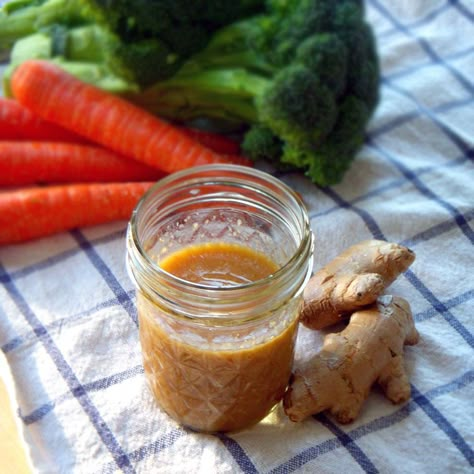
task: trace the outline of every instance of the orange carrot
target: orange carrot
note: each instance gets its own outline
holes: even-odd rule
[[[44,120],[34,114],[27,108],[21,105],[15,100],[0,97],[0,140],[20,140],[43,141],[56,141],[61,142],[84,143],[88,141],[84,138],[64,128],[51,123]],[[217,153],[228,155],[237,155],[240,151],[240,146],[236,141],[222,135],[194,128],[182,127],[181,130],[187,135],[211,150]],[[232,157],[229,158],[233,161]]]
[[[0,97],[0,140],[42,140],[68,142],[85,142],[86,140],[72,132],[56,125],[45,121],[32,113],[31,111],[14,100]]]
[[[214,163],[228,163],[229,159],[207,149],[178,129],[119,97],[113,95],[83,82],[51,63],[37,60],[29,60],[19,65],[12,74],[11,85],[13,93],[19,102],[44,119],[60,125],[119,153],[133,158],[168,173],[193,166]]]
[[[101,147],[66,143],[44,142],[0,141],[0,186],[17,186],[38,183],[99,182],[148,181],[157,180],[165,174],[156,169],[117,154]]]
[[[13,140],[54,141],[80,143],[87,142],[84,138],[68,130],[46,121],[35,115],[31,111],[14,100],[0,97],[0,140]],[[240,151],[240,146],[238,142],[227,137],[219,134],[194,128],[184,127],[179,128],[187,135],[211,150],[217,153],[228,155],[237,155]]]
[[[6,244],[17,243],[80,227],[95,225],[113,221],[129,219],[134,208],[140,198],[153,183],[102,183],[98,184],[75,184],[28,188],[0,192],[0,244]]]
[[[34,114],[28,109],[17,102],[16,100],[0,97],[0,140],[11,140],[56,141],[63,142],[82,143],[86,141],[84,138],[64,128],[43,120]],[[211,150],[226,155],[233,155],[238,154],[240,150],[240,146],[237,142],[219,134],[193,128],[183,127],[180,129],[187,135]]]
[[[228,163],[245,166],[252,166],[252,161],[248,158],[244,156],[240,155],[228,154],[221,154],[222,157],[227,160],[226,162]]]
[[[240,146],[238,142],[220,134],[194,128],[182,127],[181,130],[186,134],[203,145],[215,152],[226,155],[235,155],[240,153]]]

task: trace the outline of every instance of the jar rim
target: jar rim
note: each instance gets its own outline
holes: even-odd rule
[[[132,213],[128,230],[128,244],[133,247],[134,257],[139,258],[141,266],[157,278],[176,287],[178,291],[195,293],[204,292],[209,296],[210,302],[217,298],[228,299],[241,295],[250,289],[257,290],[269,287],[275,283],[285,280],[285,275],[293,268],[298,267],[299,262],[304,261],[312,255],[313,237],[308,216],[303,202],[299,195],[283,182],[270,174],[260,170],[239,165],[216,164],[199,166],[176,172],[162,179],[153,185],[142,197]],[[297,246],[291,257],[274,272],[267,276],[254,281],[236,284],[231,286],[215,287],[196,282],[186,280],[166,271],[156,262],[144,247],[143,242],[139,235],[138,223],[143,212],[152,201],[152,197],[161,189],[167,189],[174,184],[185,183],[190,183],[193,177],[201,184],[205,184],[204,179],[210,177],[215,179],[232,178],[249,179],[249,185],[258,182],[268,190],[275,186],[281,193],[281,197],[288,200],[293,204],[292,208],[300,210],[297,217],[301,232]],[[129,272],[137,284],[136,278],[129,268]],[[130,257],[126,260],[130,266]]]

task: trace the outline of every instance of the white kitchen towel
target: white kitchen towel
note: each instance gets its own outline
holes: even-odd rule
[[[286,173],[277,175],[305,197],[315,235],[315,270],[345,248],[363,239],[376,238],[403,243],[416,251],[417,259],[408,272],[394,283],[389,291],[409,299],[421,338],[419,345],[405,348],[405,358],[412,385],[412,396],[408,403],[394,406],[375,388],[354,424],[339,426],[330,416],[318,415],[298,424],[287,421],[280,408],[255,427],[235,434],[205,435],[183,430],[155,407],[146,386],[141,363],[133,285],[125,272],[125,223],[81,229],[33,242],[0,248],[0,344],[14,376],[19,414],[35,468],[41,473],[277,473],[446,473],[473,472],[474,410],[473,304],[474,298],[474,93],[474,2],[470,0],[367,0],[367,15],[376,32],[383,73],[381,100],[370,127],[366,143],[341,185],[325,188],[313,185],[300,173]],[[302,329],[296,344],[299,358],[315,336]]]

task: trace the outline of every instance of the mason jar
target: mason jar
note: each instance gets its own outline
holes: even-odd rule
[[[264,418],[283,397],[291,374],[302,292],[312,269],[313,238],[307,213],[300,197],[281,181],[259,170],[235,165],[211,165],[193,168],[173,174],[159,181],[146,193],[134,211],[127,231],[127,267],[136,286],[140,341],[145,373],[152,392],[161,409],[182,425],[203,432],[233,431],[249,427]]]

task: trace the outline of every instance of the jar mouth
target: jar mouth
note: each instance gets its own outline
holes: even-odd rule
[[[288,285],[288,280],[294,277],[295,281],[301,280],[301,267],[306,265],[303,275],[304,284],[309,277],[313,245],[313,236],[304,203],[294,191],[278,179],[260,170],[243,166],[218,164],[199,166],[174,173],[158,181],[143,195],[132,214],[127,233],[128,256],[127,263],[129,274],[139,288],[147,290],[154,295],[164,286],[172,288],[172,294],[190,295],[194,298],[202,298],[208,305],[218,301],[221,307],[232,301],[241,299],[250,292],[258,293],[275,286]],[[165,271],[153,257],[140,233],[143,222],[152,203],[157,207],[156,200],[172,200],[177,188],[187,188],[190,200],[197,199],[199,193],[193,193],[193,187],[220,185],[229,185],[229,183],[251,191],[280,206],[286,207],[298,228],[295,248],[290,257],[268,276],[250,282],[238,283],[227,286],[213,286],[187,280]],[[218,197],[223,203],[233,202],[232,193],[225,193]]]

